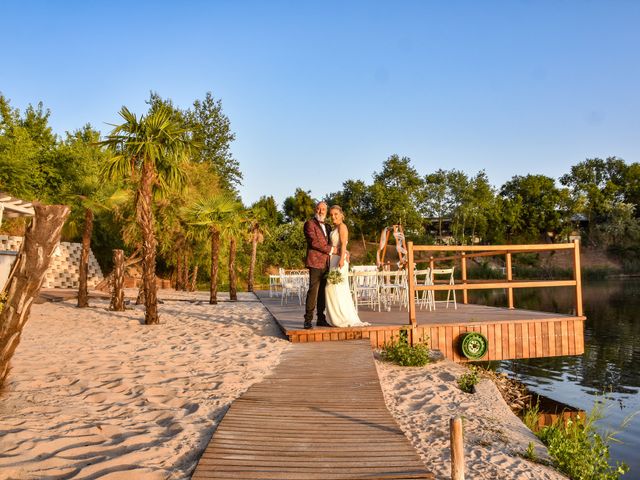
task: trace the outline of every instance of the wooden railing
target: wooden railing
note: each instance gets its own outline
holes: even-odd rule
[[[426,291],[461,290],[463,294],[463,303],[468,304],[468,290],[506,289],[508,296],[508,307],[513,310],[514,306],[513,288],[569,287],[575,287],[575,310],[577,316],[583,317],[581,274],[579,242],[575,239],[572,243],[552,244],[510,245],[482,245],[448,246],[416,245],[408,241],[408,274],[409,316],[410,324],[414,329],[416,325],[415,291]],[[563,250],[572,251],[573,263],[573,280],[535,280],[531,281],[513,280],[512,273],[512,254],[552,251],[561,251]],[[441,285],[416,285],[414,281],[414,274],[417,252],[431,252],[428,259],[420,259],[416,263],[428,263],[432,271],[435,266],[436,262],[451,261],[459,261],[461,265],[461,283]],[[467,277],[467,260],[471,258],[505,255],[506,280],[469,281]],[[453,252],[452,255],[433,257],[435,252]]]

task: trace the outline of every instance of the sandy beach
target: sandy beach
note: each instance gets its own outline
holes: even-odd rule
[[[294,347],[282,338],[268,311],[251,294],[241,294],[239,302],[208,305],[205,294],[186,294],[164,291],[159,309],[162,325],[142,326],[143,307],[130,305],[126,312],[110,312],[107,300],[93,300],[91,309],[76,309],[74,301],[34,305],[20,345],[13,360],[9,379],[0,401],[0,479],[188,479],[211,436],[232,401],[265,376],[278,362],[283,350]],[[566,478],[549,468],[524,459],[520,456],[533,441],[540,457],[545,458],[544,448],[510,410],[491,381],[482,381],[475,396],[460,392],[454,379],[466,369],[447,360],[423,368],[404,368],[376,361],[388,407],[425,462],[438,479],[449,479],[448,419],[453,415],[465,416],[468,479],[561,479]]]
[[[252,295],[243,295],[238,303],[222,303],[216,306],[178,301],[167,301],[159,306],[162,325],[142,326],[143,310],[140,305],[123,312],[110,312],[106,300],[92,300],[92,309],[77,309],[74,301],[34,305],[19,347],[13,360],[8,382],[0,400],[0,479],[102,478],[115,479],[188,479],[219,421],[233,400],[269,372],[289,343],[281,338],[269,314]],[[173,293],[167,298],[183,298],[187,295]]]
[[[476,394],[466,394],[457,387],[456,378],[469,370],[464,366],[445,360],[422,367],[400,367],[377,359],[376,363],[387,406],[426,464],[438,479],[450,480],[449,419],[455,416],[463,416],[466,469],[467,479],[498,479],[567,480],[565,476],[551,468],[522,458],[530,442],[534,442],[537,458],[548,459],[546,448],[509,408],[494,383],[484,378],[476,387]]]

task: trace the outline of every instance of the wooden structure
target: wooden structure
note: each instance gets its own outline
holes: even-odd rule
[[[200,459],[193,476],[194,480],[213,479],[432,479],[419,457],[386,408],[371,351],[367,342],[332,342],[298,345],[283,353],[282,361],[264,381],[254,385],[233,403],[216,430],[210,443]]]
[[[258,292],[259,298],[270,311],[286,336],[295,343],[359,339],[368,339],[373,348],[381,346],[405,330],[411,343],[427,338],[432,349],[438,349],[449,359],[460,362],[468,361],[459,350],[460,337],[467,332],[480,332],[488,341],[488,352],[481,360],[494,360],[575,355],[584,354],[584,321],[580,275],[579,243],[538,245],[470,246],[416,246],[408,242],[408,267],[409,313],[394,308],[392,312],[379,312],[360,308],[359,314],[362,321],[372,323],[367,327],[345,328],[315,328],[307,331],[302,328],[303,307],[291,304],[280,307],[278,298],[268,299],[268,292]],[[574,268],[572,280],[540,280],[532,281],[514,280],[511,271],[512,254],[548,251],[566,251],[572,255]],[[513,288],[569,287],[575,290],[575,311],[571,314],[561,314],[518,309],[514,305]],[[416,264],[427,263],[432,268],[443,262],[459,262],[462,279],[454,285],[414,285],[413,272]],[[505,280],[471,280],[467,278],[467,262],[469,258],[504,255],[507,267]],[[462,290],[462,300],[457,309],[438,307],[435,311],[416,310],[415,292],[426,290],[440,291],[449,289]],[[505,289],[507,293],[507,307],[500,308],[469,304],[468,290]],[[420,252],[428,252],[428,258],[416,259]],[[445,256],[433,256],[439,250],[450,254]]]

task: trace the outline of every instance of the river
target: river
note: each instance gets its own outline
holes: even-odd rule
[[[630,468],[630,472],[622,478],[628,480],[640,478],[640,413],[632,418],[624,429],[619,430],[625,419],[640,409],[640,278],[587,282],[583,286],[584,311],[587,318],[585,325],[585,355],[508,361],[500,362],[498,368],[528,385],[531,390],[553,399],[587,411],[592,409],[595,401],[605,393],[607,398],[604,418],[597,423],[600,431],[619,431],[616,437],[621,442],[611,444],[610,452],[612,461],[624,461]],[[573,313],[574,307],[573,289],[565,288],[515,290],[515,307],[561,313]],[[470,301],[503,307],[507,301],[503,292],[480,295]]]

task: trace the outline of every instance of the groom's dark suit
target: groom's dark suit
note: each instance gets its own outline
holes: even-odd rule
[[[323,230],[323,225],[315,217],[304,223],[304,233],[307,243],[307,253],[305,261],[305,265],[309,270],[309,288],[306,300],[306,308],[304,318],[304,324],[305,328],[310,328],[312,324],[313,314],[317,305],[317,323],[319,327],[327,324],[325,314],[325,294],[326,280],[325,275],[328,269],[330,252],[332,248],[329,242],[329,229],[326,224]]]

